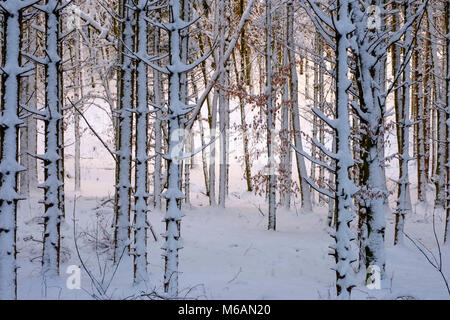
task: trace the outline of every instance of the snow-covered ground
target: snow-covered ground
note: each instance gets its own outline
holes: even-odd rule
[[[267,206],[262,198],[243,191],[244,183],[240,181],[242,173],[238,166],[233,167],[230,182],[230,192],[226,210],[208,207],[208,200],[202,192],[204,188],[201,182],[201,169],[199,165],[193,172],[192,207],[185,207],[181,229],[183,248],[180,252],[180,296],[202,299],[328,299],[334,297],[334,283],[333,258],[328,255],[328,246],[334,244],[326,228],[327,215],[326,208],[319,208],[309,213],[300,211],[298,203],[289,210],[279,209],[277,216],[277,232],[267,231]],[[82,290],[68,290],[66,286],[67,267],[71,265],[81,265],[74,246],[73,213],[75,195],[71,190],[72,179],[66,178],[66,220],[62,227],[63,240],[61,279],[59,283],[43,285],[40,275],[41,267],[40,263],[42,231],[39,217],[42,213],[41,205],[37,204],[38,198],[24,201],[20,204],[18,233],[19,287],[19,299],[90,299],[89,293],[95,293],[91,278],[82,270]],[[109,168],[83,168],[82,190],[76,204],[76,232],[81,256],[93,276],[101,281],[102,275],[98,270],[106,265],[104,284],[113,276],[109,252],[103,253],[106,244],[111,243],[112,204],[114,171]],[[407,239],[404,246],[393,247],[393,236],[394,216],[388,212],[386,236],[388,288],[381,290],[370,290],[364,286],[363,275],[358,276],[358,287],[353,290],[353,299],[394,299],[400,297],[411,297],[417,299],[449,299],[447,291],[440,275]],[[150,282],[147,288],[132,289],[132,260],[128,257],[123,259],[107,291],[108,296],[115,299],[135,297],[143,292],[153,292],[162,293],[162,281],[164,264],[161,247],[163,239],[160,235],[163,231],[162,212],[151,211],[148,216],[158,238],[157,243],[149,231],[149,257]],[[432,206],[414,206],[414,213],[407,217],[406,230],[411,237],[421,241],[437,254],[432,225]],[[450,247],[443,248],[442,257],[446,275],[450,275]],[[436,215],[437,234],[442,239],[444,215],[440,210]]]
[[[203,299],[329,299],[334,297],[335,275],[333,258],[328,247],[334,243],[327,230],[327,207],[316,207],[314,212],[302,212],[297,198],[291,210],[279,209],[277,215],[277,232],[267,231],[267,205],[263,199],[245,191],[242,166],[235,157],[241,152],[241,140],[230,139],[236,154],[230,154],[230,191],[226,210],[209,207],[203,180],[200,155],[196,156],[196,165],[191,175],[191,207],[184,207],[185,216],[182,221],[181,232],[184,248],[180,250],[180,296]],[[164,263],[161,248],[163,239],[160,235],[165,227],[162,221],[163,213],[153,211],[149,213],[149,219],[158,238],[157,243],[148,232],[150,282],[147,288],[132,289],[132,259],[123,258],[116,273],[111,268],[110,251],[104,252],[113,237],[112,229],[114,189],[114,164],[112,158],[95,137],[88,133],[83,136],[82,149],[82,191],[77,194],[76,212],[76,231],[80,253],[92,276],[106,285],[114,273],[113,280],[107,290],[108,297],[119,299],[135,297],[143,292],[162,293]],[[18,299],[91,299],[90,293],[96,293],[90,278],[82,268],[81,290],[67,290],[67,268],[72,265],[82,266],[74,245],[73,215],[74,207],[72,141],[67,141],[65,169],[66,219],[62,226],[62,254],[61,275],[59,283],[43,285],[41,277],[42,231],[41,218],[44,209],[38,202],[43,197],[40,193],[20,203],[18,214]],[[364,284],[364,274],[357,275],[358,286],[351,292],[354,299],[391,299],[408,297],[418,299],[450,299],[441,276],[407,238],[403,246],[393,247],[394,215],[386,211],[387,289],[370,291]],[[410,164],[411,192],[413,204],[412,213],[406,217],[405,231],[413,238],[422,242],[436,255],[438,251],[432,225],[434,192],[431,185],[427,195],[428,204],[416,204],[416,169],[413,160]],[[89,109],[85,115],[104,139],[109,141],[108,122],[101,110]],[[387,187],[391,193],[391,208],[395,206],[396,184],[388,178],[397,178],[397,160],[390,160],[387,169]],[[444,211],[435,211],[435,220],[439,240],[443,239]],[[450,279],[450,246],[442,249],[442,259],[446,276]],[[394,132],[390,136],[386,155],[393,154],[397,148]],[[254,171],[263,166],[266,161],[262,158],[252,162]],[[303,129],[310,133],[310,124],[302,119]],[[238,124],[239,118],[233,113],[232,121]],[[309,152],[309,144],[305,143],[305,149]],[[38,147],[42,153],[42,140]],[[98,272],[104,269],[106,261],[106,272]]]

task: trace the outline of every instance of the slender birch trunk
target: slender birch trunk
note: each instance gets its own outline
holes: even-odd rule
[[[216,144],[214,141],[209,148],[209,155],[210,153],[209,162],[209,200],[210,206],[216,206],[217,202],[216,201]],[[219,89],[215,88],[213,93],[213,97],[212,101],[210,119],[210,137],[216,136],[217,132],[217,108],[219,100]],[[221,8],[221,2],[216,0],[215,3],[214,31],[214,36],[217,37],[219,36],[221,19],[219,15],[219,8]],[[214,61],[216,66],[218,65],[220,60],[219,55],[219,48],[215,48]]]
[[[291,168],[292,166],[291,145],[291,128],[290,121],[291,123],[290,111],[292,108],[290,98],[291,98],[289,89],[289,78],[287,75],[285,81],[282,87],[282,125],[280,133],[281,146],[280,165],[280,173],[281,177],[280,182],[280,204],[286,208],[290,208],[291,202],[291,195],[292,172]],[[285,44],[282,48],[281,65],[284,70],[290,70],[289,51],[287,46],[289,38],[289,30],[291,21],[290,21],[289,16],[293,6],[286,3],[284,10],[285,12],[285,21],[283,30],[284,42]]]
[[[75,145],[74,147],[75,151],[74,158],[74,176],[75,182],[74,187],[75,191],[80,191],[81,187],[81,141],[80,120],[80,116],[78,112],[74,110],[74,129]],[[83,104],[83,80],[82,78],[83,76],[81,68],[74,66],[75,92],[75,103],[79,103]],[[75,64],[81,64],[81,47],[80,36],[77,31],[75,35],[74,46],[75,54],[74,58]]]
[[[246,42],[246,32],[245,27],[242,30],[240,37],[240,70],[239,74],[236,66],[236,77],[239,81],[243,88],[248,89],[251,87],[251,68],[249,48]],[[245,104],[244,100],[240,97],[239,107],[240,105],[241,126],[243,141],[244,162],[245,166],[245,175],[247,186],[247,191],[252,192],[253,190],[252,182],[251,177],[251,167],[249,149],[249,137],[246,119],[245,108]],[[239,15],[242,17],[245,7],[245,0],[240,0],[239,5]]]
[[[276,231],[276,183],[274,151],[274,140],[273,142],[275,125],[273,102],[272,81],[272,12],[271,14],[272,6],[272,0],[266,0],[266,74],[267,72],[266,81],[267,113],[267,141],[268,163],[267,167],[268,183],[269,212],[268,217],[268,229]]]
[[[299,107],[298,88],[298,79],[296,59],[295,52],[291,49],[289,53],[290,75],[289,88],[291,104],[293,134],[294,136],[294,143],[297,150],[303,151],[302,132],[301,128]],[[296,151],[296,163],[301,195],[301,204],[304,211],[311,212],[312,210],[312,196],[310,188],[306,181],[307,175],[307,171],[304,157],[299,155]],[[288,38],[289,47],[293,47],[295,41],[294,36],[294,14],[293,1],[288,1],[289,13],[288,21],[289,19]]]
[[[219,119],[220,141],[220,151],[219,174],[219,188],[218,203],[220,207],[225,208],[225,204],[227,191],[228,165],[228,124],[229,102],[229,98],[225,90],[228,88],[229,76],[228,64],[226,64],[219,77]],[[218,8],[219,12],[219,61],[223,60],[223,57],[225,53],[226,36],[228,27],[227,28],[229,13],[229,8],[230,4],[228,0],[221,0]]]

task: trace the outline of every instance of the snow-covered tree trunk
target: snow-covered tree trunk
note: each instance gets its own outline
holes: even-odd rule
[[[320,56],[322,56],[322,42],[320,37],[320,32],[316,32],[314,39],[314,52],[318,56],[314,57],[313,66],[313,106],[317,108],[321,109],[321,95],[322,91],[320,87],[319,80],[319,74],[321,69],[320,64]],[[318,128],[319,118],[313,113],[312,122],[312,132],[311,134],[313,139],[317,139],[318,135]],[[310,178],[314,181],[316,181],[316,170],[317,166],[315,163],[311,163],[310,170]],[[315,158],[319,158],[319,151],[314,142],[311,146],[311,156]],[[312,202],[316,204],[315,195],[316,191],[312,190]]]
[[[209,184],[208,173],[207,160],[206,151],[202,149],[202,166],[204,179],[206,192],[207,196],[209,193]],[[199,126],[201,142],[202,145],[205,145],[205,132],[203,123],[203,119],[199,118]]]
[[[63,147],[62,134],[61,130],[63,118],[62,111],[62,68],[60,32],[60,15],[61,9],[59,0],[47,0],[46,4],[39,7],[45,14],[46,19],[45,34],[45,47],[47,58],[45,62],[45,79],[46,83],[45,90],[45,154],[39,157],[44,161],[44,182],[40,187],[44,189],[44,202],[45,206],[44,223],[43,253],[42,262],[44,276],[50,278],[56,277],[59,273],[60,253],[60,227],[63,216],[63,182],[61,174],[62,170]]]
[[[416,145],[417,171],[417,197],[419,201],[425,201],[426,180],[425,163],[425,122],[426,120],[422,117],[425,113],[425,107],[423,101],[424,96],[423,93],[423,81],[422,77],[423,75],[420,69],[418,69],[422,67],[422,55],[418,51],[417,56],[417,65],[415,65],[416,75],[416,86],[415,94],[417,98],[417,110],[415,122],[416,120],[418,122],[417,126],[416,137],[417,142]],[[421,40],[417,38],[418,46],[422,44]],[[416,47],[415,50],[419,50]]]
[[[207,150],[203,148],[202,153],[202,166],[205,185],[206,193],[208,197],[210,196],[209,175],[209,167],[207,154]],[[201,113],[199,113],[198,118],[199,127],[200,131],[200,136],[202,145],[206,144],[205,143],[205,130]],[[206,61],[201,63],[201,69],[203,84],[205,87],[208,85],[207,70],[207,65]],[[208,113],[207,120],[211,130],[212,123],[211,108],[212,109],[210,95],[206,96],[206,101]],[[192,80],[193,94],[195,98],[195,103],[198,104],[199,94],[197,85],[194,79],[194,75],[192,75]],[[198,36],[198,42],[201,56],[205,54],[205,46],[203,38]]]
[[[440,16],[435,16],[434,20],[432,20],[434,13],[433,9],[429,9],[428,14],[430,21],[435,21],[432,24],[432,47],[433,63],[435,100],[436,116],[436,160],[434,173],[436,194],[435,201],[435,206],[445,208],[446,202],[445,200],[446,196],[446,146],[447,148],[446,133],[447,129],[446,122],[446,116],[444,92],[445,88],[443,87],[444,83],[443,79],[439,76],[440,72],[440,62],[438,56],[438,45],[437,36],[438,32],[437,27],[437,22]]]
[[[420,35],[415,38],[416,44],[414,47],[415,55],[416,59],[413,59],[413,68],[414,72],[413,83],[413,101],[416,101],[415,107],[416,111],[414,121],[417,121],[415,136],[416,146],[415,154],[417,161],[417,196],[419,201],[425,201],[426,183],[427,178],[425,164],[425,144],[426,136],[425,138],[426,130],[426,110],[427,108],[424,104],[424,82],[423,55],[420,48],[425,48],[424,41]],[[415,28],[420,28],[417,24]]]
[[[135,212],[134,239],[135,243],[134,260],[134,283],[137,285],[148,280],[147,259],[147,214],[148,210],[147,206],[148,202],[148,164],[149,158],[147,154],[148,147],[148,120],[149,116],[148,99],[148,65],[143,61],[138,59],[136,70],[136,131],[135,164],[135,189],[133,194],[135,202]],[[137,27],[136,35],[137,51],[140,56],[147,56],[148,44],[147,7],[148,0],[139,0],[136,7]]]
[[[153,173],[154,181],[154,187],[153,194],[154,204],[154,208],[161,211],[161,194],[162,188],[161,184],[162,168],[162,130],[161,123],[162,113],[160,109],[156,113],[156,118],[154,123],[155,137],[155,152],[154,175]],[[153,72],[153,87],[155,103],[158,106],[162,106],[163,102],[162,89],[162,85],[159,71],[154,69]],[[159,28],[155,28],[154,33],[154,52],[155,56],[160,56],[160,32]],[[155,11],[155,21],[159,23],[160,17],[159,9]]]
[[[436,116],[436,157],[434,175],[436,193],[435,202],[435,206],[444,208],[446,203],[445,201],[446,195],[446,162],[445,158],[446,150],[446,116],[444,92],[445,88],[443,86],[445,77],[440,77],[440,62],[438,50],[438,22],[440,18],[435,12],[432,7],[428,9],[428,19],[434,23],[431,23],[432,29],[431,33],[433,65],[434,81],[434,94],[435,100],[434,105],[437,110],[435,110]]]
[[[21,11],[33,3],[32,1],[9,0],[0,2],[0,12],[4,16],[2,33],[4,36],[2,50],[3,61],[1,83],[2,87],[0,125],[0,223],[0,299],[17,299],[16,229],[17,225],[17,203],[21,198],[17,192],[18,174],[25,169],[18,162],[18,150],[19,126],[23,123],[19,118],[20,74],[28,70],[22,69],[20,56],[21,44]]]
[[[446,188],[446,219],[445,228],[444,241],[447,245],[449,243],[450,235],[450,35],[450,0],[445,0],[445,28],[446,36],[445,40],[446,70],[445,84],[446,104],[446,139],[447,143],[446,150]]]
[[[336,121],[334,119],[336,135],[336,196],[335,200],[336,204],[336,250],[335,254],[336,264],[336,282],[337,294],[339,298],[348,299],[354,286],[351,265],[356,259],[355,253],[352,251],[351,242],[356,238],[353,232],[350,228],[350,224],[354,218],[352,198],[357,189],[349,178],[349,170],[354,164],[349,146],[350,133],[349,112],[349,102],[348,91],[350,84],[348,73],[349,66],[347,52],[350,45],[349,40],[350,34],[354,31],[354,27],[351,23],[350,18],[350,0],[340,0],[337,5],[338,9],[337,19],[335,22],[337,31],[336,38]]]
[[[303,151],[302,133],[300,119],[298,93],[298,78],[295,52],[291,50],[289,51],[290,79],[289,84],[290,98],[292,105],[292,123],[295,147],[299,150]],[[297,171],[300,187],[302,208],[307,212],[312,211],[312,197],[310,188],[306,181],[307,175],[307,171],[304,157],[296,153],[296,161]],[[288,1],[289,15],[288,39],[289,47],[293,48],[295,43],[294,34],[294,17],[295,11],[293,7],[293,1]]]
[[[404,135],[409,133],[411,125],[409,118],[409,110],[411,106],[414,112],[414,99],[410,99],[411,88],[410,79],[413,83],[413,75],[411,71],[411,56],[416,54],[411,50],[407,53],[402,47],[400,43],[394,43],[391,48],[392,52],[391,58],[392,64],[392,77],[399,78],[399,82],[404,82],[399,87],[397,83],[397,88],[394,92],[394,103],[398,154],[399,180],[397,184],[397,193],[398,199],[395,211],[396,217],[396,225],[395,229],[401,231],[394,233],[400,236],[403,229],[404,216],[411,208],[411,197],[409,187],[409,178],[408,167],[410,159],[409,154],[409,140]],[[401,12],[408,13],[408,17],[411,16],[410,5],[406,11],[395,3],[393,3],[393,10],[399,10],[392,15],[392,27],[394,32],[398,32],[401,28]],[[411,44],[412,38],[408,36],[409,45]],[[393,241],[397,244],[397,239]],[[407,113],[408,117],[404,118]],[[405,65],[406,61],[409,64]]]
[[[74,49],[75,53],[73,59],[74,63],[73,67],[74,85],[74,95],[75,103],[78,104],[79,103],[81,107],[79,107],[82,111],[83,95],[83,76],[81,68],[77,66],[81,63],[81,46],[80,35],[77,31],[74,36]],[[80,114],[74,109],[74,136],[75,140],[74,147],[74,187],[75,191],[79,191],[81,188],[81,137],[80,118]]]
[[[226,92],[226,88],[228,88],[229,82],[229,75],[228,64],[226,64],[219,77],[219,117],[220,143],[219,179],[219,186],[218,203],[220,207],[224,208],[226,199],[228,174],[227,170],[228,164],[228,134],[227,134],[229,106],[229,98]],[[218,9],[219,13],[219,61],[221,61],[225,53],[226,47],[229,24],[230,4],[229,0],[220,0]]]
[[[209,202],[210,206],[216,206],[216,142],[214,142],[210,145],[209,152]],[[219,89],[216,87],[213,92],[213,96],[210,114],[210,137],[216,136],[217,132],[217,116],[218,110],[217,110],[219,99]],[[218,10],[221,6],[220,1],[216,0],[214,5],[216,9],[214,13],[214,28],[213,32],[215,38],[219,36],[221,19],[220,14],[220,10]],[[218,65],[220,60],[219,56],[220,48],[216,48],[213,56],[214,58],[215,65]]]
[[[404,52],[401,54],[402,58],[402,63],[405,64],[401,80],[403,83],[401,90],[401,96],[400,100],[402,104],[398,107],[401,109],[397,111],[397,122],[398,132],[400,135],[398,151],[399,149],[399,169],[398,192],[398,196],[397,205],[395,211],[396,219],[394,237],[394,244],[399,244],[403,243],[404,234],[403,236],[405,215],[409,212],[411,208],[409,188],[409,178],[408,163],[412,160],[410,153],[409,132],[412,125],[410,118],[410,98],[411,64],[408,62],[412,54],[408,52]],[[407,30],[405,34],[405,44],[412,44],[412,30]],[[412,16],[411,5],[408,5],[404,10],[406,20]],[[401,70],[400,59],[399,59],[397,67],[394,71],[397,73]]]
[[[123,20],[120,26],[120,33],[121,39],[119,48],[120,62],[118,93],[118,106],[117,111],[119,119],[119,130],[117,140],[117,149],[118,163],[116,169],[116,197],[115,220],[115,243],[114,258],[115,262],[119,261],[129,244],[131,197],[131,165],[132,125],[133,119],[131,111],[134,107],[133,80],[133,62],[130,51],[133,47],[134,39],[134,16],[133,5],[130,0],[121,0],[119,8],[120,12],[120,16]]]
[[[205,185],[206,193],[207,196],[209,194],[209,190],[208,169],[207,156],[205,148],[203,148],[201,152],[202,164],[202,168]],[[204,121],[201,116],[201,114],[199,114],[198,119],[199,128],[201,145],[205,145],[205,134],[203,122]],[[193,95],[195,103],[197,103],[198,99],[198,89],[197,85],[195,81],[194,75],[191,75],[191,79],[192,85]],[[207,100],[208,102],[209,104],[209,100]]]
[[[386,117],[382,117],[384,131],[380,133],[379,138],[378,146],[379,146],[380,159],[382,168],[382,177],[383,189],[387,191],[388,189],[387,185],[386,172],[386,159],[385,140],[387,135],[386,132]],[[379,89],[382,93],[386,92],[387,72],[388,53],[383,54],[379,62],[379,75],[378,77]],[[380,11],[381,15],[374,18],[378,19],[379,25],[380,30],[386,31],[386,20],[380,17],[385,16],[384,12]],[[386,212],[391,212],[391,209],[389,205],[389,197],[386,195],[384,198],[384,206]],[[381,0],[379,3],[380,9],[386,6],[388,0]],[[381,104],[382,114],[386,114],[386,103]],[[377,20],[374,21],[377,22]]]
[[[351,6],[354,0],[339,0],[336,4],[336,14],[332,17],[318,8],[314,1],[306,0],[310,7],[303,6],[307,11],[308,15],[313,18],[319,31],[330,27],[334,32],[334,41],[329,43],[335,50],[336,63],[334,72],[335,76],[336,96],[336,119],[331,119],[315,107],[313,111],[317,116],[335,131],[336,137],[336,152],[331,152],[321,143],[315,139],[316,146],[330,158],[335,161],[335,169],[328,165],[308,156],[311,160],[326,167],[335,173],[335,190],[331,193],[316,186],[312,180],[308,183],[317,190],[335,200],[335,223],[336,229],[333,237],[336,243],[334,250],[336,278],[336,292],[339,299],[350,299],[352,289],[355,285],[351,263],[356,261],[357,257],[352,247],[352,241],[356,239],[354,233],[349,227],[355,216],[353,198],[358,189],[350,178],[350,170],[354,164],[350,147],[351,130],[350,125],[349,110],[350,106],[349,91],[351,84],[349,76],[349,60],[348,51],[354,40],[352,36],[355,30],[355,26],[351,20]],[[322,32],[322,36],[329,39],[329,33]],[[300,152],[305,156],[307,154]]]
[[[20,164],[28,170],[20,173],[20,194],[24,196],[28,196],[37,189],[38,182],[37,179],[37,159],[29,154],[35,155],[37,151],[37,126],[36,119],[32,113],[25,118],[25,126],[20,129]],[[27,106],[27,108],[34,110],[37,108],[37,89],[36,74],[34,73],[21,79],[21,98],[20,103]],[[22,33],[24,49],[27,53],[34,54],[37,48],[37,36],[36,31],[30,21],[22,27]],[[38,72],[36,68],[34,72]]]
[[[179,166],[174,159],[179,156],[182,143],[179,131],[180,127],[179,118],[174,112],[171,117],[169,124],[170,143],[169,148],[170,159],[168,161],[168,189],[163,193],[163,197],[167,200],[167,209],[164,219],[166,223],[166,232],[164,235],[166,241],[163,247],[165,260],[164,287],[165,291],[171,296],[178,296],[178,250],[182,247],[179,239],[180,235],[178,226],[181,221],[182,213],[177,204],[177,201],[184,198],[184,196],[179,187]],[[179,96],[174,95],[179,92],[174,83],[179,79],[171,79],[170,90],[171,98],[176,100],[172,101],[175,113],[177,110],[175,102],[179,100]],[[179,74],[173,77],[178,78]]]
[[[240,37],[240,73],[235,76],[239,79],[240,85],[244,88],[249,89],[252,87],[251,82],[251,78],[250,48],[246,41],[246,32],[245,27],[242,30]],[[247,191],[251,192],[253,189],[251,178],[251,167],[249,149],[249,137],[246,119],[245,108],[245,101],[240,96],[240,107],[241,127],[242,133],[245,170],[245,175],[247,187]],[[244,13],[245,5],[245,0],[239,0],[239,13],[241,17]],[[237,69],[235,73],[238,73]]]
[[[168,162],[168,183],[166,191],[161,196],[167,200],[167,208],[164,220],[166,224],[166,232],[163,234],[166,240],[163,246],[165,260],[164,287],[165,292],[171,297],[176,297],[178,293],[178,250],[182,248],[180,240],[180,227],[183,214],[178,205],[178,201],[185,197],[181,190],[180,175],[180,165],[182,161],[184,131],[181,126],[182,118],[186,116],[192,109],[183,102],[180,95],[181,75],[187,72],[200,63],[198,61],[190,65],[182,62],[182,38],[180,32],[189,27],[189,22],[182,19],[182,9],[181,0],[170,0],[169,5],[171,13],[171,21],[165,27],[169,33],[169,56],[170,64],[165,67],[169,73],[169,99],[168,103],[169,141],[169,152],[165,157]]]
[[[324,74],[323,62],[319,60],[318,71],[318,94],[317,107],[323,112],[325,112],[325,106],[326,106]],[[318,139],[320,143],[325,144],[325,124],[323,121],[319,121],[318,126]],[[320,187],[325,187],[325,171],[323,166],[319,166],[317,180]],[[323,41],[320,37],[318,38],[319,44],[319,52],[323,53]],[[323,194],[319,193],[318,203],[321,204],[326,201]],[[319,152],[318,157],[321,162],[325,160],[323,152]]]
[[[192,157],[187,157],[180,165],[180,175],[184,175],[184,181],[182,176],[180,180],[183,184],[184,196],[185,194],[184,201],[186,204],[190,204],[190,173]],[[184,64],[188,64],[189,49],[188,45],[189,41],[189,33],[187,29],[183,29],[181,33],[182,36],[181,41],[181,57]],[[189,99],[188,96],[188,77],[186,73],[182,73],[181,76],[180,99],[184,104],[188,104]],[[185,21],[189,21],[190,13],[190,5],[189,0],[182,0],[181,5],[182,16],[180,17]],[[191,152],[192,144],[192,136],[188,135],[184,137],[184,150],[187,154]],[[183,117],[182,122],[182,128],[184,129],[186,121],[186,117]]]
[[[394,104],[396,123],[396,137],[398,148],[398,152],[401,153],[401,136],[402,132],[400,129],[399,121],[402,117],[402,113],[401,109],[402,103],[402,87],[398,87],[394,92]],[[391,48],[391,58],[390,58],[392,67],[391,74],[394,78],[396,74],[401,71],[401,47],[400,43],[395,43]],[[391,28],[395,31],[400,28],[400,12],[398,12],[397,3],[393,1],[392,5],[392,9],[396,11],[392,16],[391,23]],[[401,165],[401,159],[399,159],[399,168]]]
[[[413,142],[412,148],[413,150],[413,154],[418,154],[418,137],[420,130],[419,126],[421,122],[417,121],[418,117],[419,109],[419,80],[421,75],[419,68],[419,52],[417,48],[421,39],[418,33],[418,27],[416,23],[413,27],[413,32],[418,34],[413,40],[411,64],[411,78],[412,82],[411,87],[411,114],[412,118],[415,122],[413,129],[413,136],[412,134]],[[419,168],[420,164],[419,160],[420,156],[416,156],[416,170],[418,174]],[[418,184],[419,182],[420,176],[417,176]]]
[[[314,59],[313,91],[313,104],[315,108],[317,108],[323,112],[325,112],[325,98],[324,67],[322,57],[324,54],[324,45],[325,43],[321,36],[320,32],[316,32],[314,40],[314,51],[316,55]],[[320,143],[324,143],[325,135],[325,129],[323,121],[320,121],[316,115],[313,115],[313,126],[312,135],[313,139],[318,139]],[[325,178],[324,173],[324,168],[313,163],[311,163],[311,179],[318,181],[318,186],[323,187]],[[321,153],[314,144],[312,144],[312,156],[317,158],[321,161],[325,160],[324,159],[323,153]],[[323,195],[319,192],[318,199],[318,203],[321,204],[325,201]],[[313,194],[313,202],[315,199]]]
[[[334,198],[330,197],[328,201],[328,206],[327,225],[330,227],[336,227],[336,221],[335,202]],[[336,154],[336,136],[334,132],[332,139],[332,152]],[[333,178],[330,178],[330,188],[333,189],[335,188],[335,184],[332,182],[336,180],[335,177],[331,177]],[[332,168],[335,172],[335,165],[336,164],[332,163]]]
[[[75,170],[74,174],[75,184],[75,191],[81,191],[81,135],[80,120],[80,116],[78,112],[74,112],[74,117],[75,151]],[[81,70],[75,72],[78,74],[76,75],[77,85],[80,88],[76,90],[80,93],[80,98],[83,99],[83,74]],[[81,46],[80,42],[79,35],[77,35],[75,45],[76,57],[75,61],[80,61],[81,55]]]
[[[357,72],[359,95],[359,117],[362,134],[361,141],[362,157],[361,182],[361,188],[359,193],[360,203],[360,209],[367,220],[367,239],[365,243],[365,249],[366,267],[377,266],[381,272],[382,279],[384,275],[385,265],[384,236],[386,227],[384,205],[387,192],[384,188],[383,172],[382,165],[384,160],[378,151],[384,146],[380,145],[380,136],[384,134],[383,122],[384,112],[383,100],[380,94],[379,80],[382,71],[380,62],[385,53],[373,48],[373,42],[378,40],[382,30],[370,24],[366,14],[360,9],[361,3],[352,2],[353,20],[356,28],[354,48],[357,60]],[[372,3],[368,1],[362,4],[367,9]],[[376,1],[376,5],[381,6],[380,1]],[[368,267],[368,271],[373,269]]]
[[[209,156],[210,154],[209,161],[209,202],[210,206],[216,206],[216,143],[214,142],[210,145]],[[211,110],[210,133],[210,137],[214,137],[216,135],[217,127],[217,113],[218,95],[218,91],[219,90],[215,89],[213,95]]]
[[[266,0],[266,57],[266,95],[267,103],[266,101],[267,111],[267,150],[268,162],[267,166],[268,184],[268,199],[269,203],[268,224],[268,230],[276,230],[276,184],[275,163],[274,144],[275,114],[273,103],[272,74],[272,35],[272,0]]]
[[[199,114],[202,105],[226,62],[230,56],[243,26],[248,19],[255,0],[251,0],[239,24],[237,32],[233,36],[229,46],[222,60],[216,65],[217,69],[212,76],[212,82],[210,82],[198,101],[196,106],[191,106],[182,102],[180,94],[181,74],[189,72],[207,59],[209,53],[189,64],[183,63],[181,55],[181,36],[180,31],[189,28],[193,21],[184,21],[181,17],[181,0],[169,0],[170,22],[156,25],[169,33],[169,64],[164,67],[160,67],[150,62],[151,67],[161,72],[168,74],[169,82],[167,118],[168,124],[169,150],[164,157],[167,161],[168,181],[166,190],[161,196],[167,200],[167,207],[164,219],[166,226],[166,231],[163,235],[165,242],[163,246],[165,262],[164,281],[164,289],[169,297],[178,297],[178,250],[182,248],[180,237],[181,221],[183,214],[177,202],[185,197],[181,190],[179,166],[182,160],[194,154],[183,155],[183,138],[186,130],[190,131],[195,120]],[[185,127],[181,131],[181,119],[191,113],[191,118],[185,122]]]
[[[427,184],[430,182],[430,171],[431,161],[433,160],[431,144],[432,137],[431,126],[433,116],[432,107],[432,77],[432,68],[431,41],[430,26],[432,22],[428,19],[428,15],[426,12],[423,16],[422,20],[424,20],[425,27],[424,39],[425,47],[423,56],[423,97],[424,113],[422,116],[424,120],[424,130],[423,134],[424,138],[424,179],[425,177],[424,186],[424,198],[426,199]]]
[[[185,199],[184,199],[186,204],[191,205],[190,195],[191,171],[191,170],[193,159],[190,157],[184,160],[184,189]],[[183,151],[187,154],[192,153],[194,145],[194,141],[192,136],[188,136],[186,139],[185,144],[185,151]]]
[[[351,264],[356,261],[357,256],[352,247],[352,241],[356,239],[354,233],[349,227],[355,216],[353,198],[358,189],[350,178],[350,170],[354,164],[350,147],[351,130],[350,125],[349,110],[350,106],[349,91],[351,84],[349,76],[349,62],[348,51],[354,41],[352,35],[356,29],[351,20],[351,13],[353,0],[339,0],[336,4],[336,14],[328,15],[319,8],[313,0],[306,0],[310,7],[302,6],[320,29],[331,28],[334,33],[334,41],[329,40],[329,44],[335,49],[336,62],[334,71],[336,91],[336,114],[335,119],[327,118],[323,112],[316,108],[312,110],[317,116],[335,131],[336,137],[336,152],[331,152],[315,138],[315,145],[330,158],[335,161],[335,168],[307,156],[313,161],[326,167],[331,171],[335,173],[336,185],[334,192],[329,192],[316,186],[313,181],[307,181],[313,188],[335,200],[335,222],[336,230],[333,236],[336,242],[333,253],[336,264],[336,292],[339,299],[350,299],[351,292],[354,285],[353,272]],[[329,38],[329,33],[319,31],[325,39]],[[305,152],[300,154],[306,156]]]
[[[281,175],[280,184],[280,204],[289,209],[291,203],[292,163],[291,149],[290,145],[291,141],[291,119],[290,114],[291,106],[289,86],[289,77],[285,75],[285,82],[282,87],[282,116],[280,136],[281,143],[280,156],[280,177]],[[285,20],[283,31],[283,40],[287,45],[290,25],[291,22],[289,18],[290,12],[292,9],[292,4],[286,3],[284,10],[286,22]],[[289,51],[286,45],[282,49],[282,58],[281,65],[284,70],[290,70]]]

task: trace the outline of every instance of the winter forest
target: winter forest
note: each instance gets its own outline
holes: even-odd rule
[[[324,299],[391,300],[450,299],[450,0],[0,0],[0,299],[155,300],[178,299]]]

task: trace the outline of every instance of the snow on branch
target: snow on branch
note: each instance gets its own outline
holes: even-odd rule
[[[320,119],[329,125],[332,129],[336,130],[338,125],[338,121],[337,120],[328,118],[322,111],[315,107],[312,108],[313,113],[317,115]]]
[[[312,138],[312,142],[327,156],[335,160],[339,158],[339,156],[335,153],[331,152],[320,142],[315,138]]]
[[[429,0],[427,0],[423,2],[423,3],[417,10],[415,14],[410,17],[406,22],[398,31],[394,32],[394,33],[390,40],[386,45],[383,51],[387,50],[390,47],[395,43],[400,40],[405,33],[420,16],[420,18],[419,25],[424,15],[425,9],[427,7]]]
[[[290,146],[296,151],[296,152],[302,156],[315,164],[319,165],[319,166],[323,167],[332,173],[335,173],[335,169],[333,168],[325,162],[319,160],[311,156],[307,153],[302,150],[299,149],[293,145]]]
[[[191,64],[187,64],[181,63],[177,65],[170,65],[166,66],[166,69],[170,71],[168,72],[174,73],[172,72],[184,73],[189,71],[193,69],[206,60],[212,53],[212,49],[203,56],[192,63]],[[217,44],[217,42],[213,45],[213,49]]]
[[[304,179],[313,189],[322,194],[332,199],[336,199],[336,195],[329,191],[316,185],[314,181],[308,177],[304,177]]]
[[[32,6],[38,3],[41,0],[5,0],[7,1],[0,2],[0,8],[1,8],[6,12],[11,14],[12,13],[18,12],[22,10]]]

